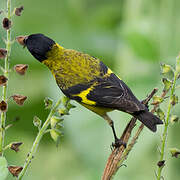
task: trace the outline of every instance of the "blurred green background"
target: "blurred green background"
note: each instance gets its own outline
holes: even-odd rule
[[[180,0],[153,0],[149,1],[139,0],[56,0],[49,1],[25,0],[23,1],[17,0],[12,2],[14,7],[18,7],[23,4],[25,9],[21,17],[14,17],[13,21],[12,38],[21,35],[28,35],[34,33],[43,33],[53,39],[61,45],[65,47],[88,53],[99,58],[121,77],[130,87],[138,98],[142,99],[155,87],[161,87],[160,62],[175,64],[175,58],[178,54],[180,50],[180,14],[179,12]],[[41,180],[97,180],[101,177],[107,158],[111,151],[110,148],[113,138],[111,130],[105,121],[96,115],[73,102],[77,107],[71,111],[71,115],[65,118],[64,127],[64,136],[58,149],[49,135],[45,135],[43,139],[28,171],[27,176],[23,179],[28,180],[36,179]],[[12,123],[17,116],[21,119],[14,126],[7,131],[6,138],[6,142],[17,141],[25,142],[19,153],[7,151],[6,156],[10,165],[22,165],[36,135],[37,131],[32,122],[33,116],[36,115],[44,121],[49,111],[44,109],[43,99],[48,96],[56,100],[62,95],[48,69],[33,58],[27,50],[15,43],[12,45],[11,64],[11,69],[16,64],[24,63],[30,65],[27,74],[22,77],[12,71],[10,75],[9,88],[9,96],[14,93],[29,96],[23,107],[19,107],[12,100],[9,104],[8,117],[8,123]],[[159,126],[158,131],[155,135],[145,128],[135,147],[126,162],[127,168],[123,167],[120,169],[114,179],[132,180],[150,180],[155,179],[156,164],[158,160],[158,155],[157,148],[160,143],[160,135],[163,130]],[[168,140],[167,155],[168,161],[164,170],[165,179],[180,180],[180,174],[179,168],[180,164],[179,159],[171,158],[168,149],[170,147],[176,147],[180,148],[179,139],[180,134],[178,125],[170,127]],[[111,116],[115,121],[116,128],[119,135],[121,134],[130,116],[121,112],[112,112]],[[6,32],[0,27],[0,47],[4,47],[2,39],[6,37]],[[5,0],[0,0],[0,9],[5,8]],[[8,180],[14,179],[10,174]],[[176,114],[180,115],[176,107]],[[3,65],[3,60],[0,64]]]

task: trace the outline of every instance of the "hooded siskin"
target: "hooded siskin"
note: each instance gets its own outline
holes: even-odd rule
[[[147,107],[140,102],[133,94],[129,87],[117,76],[100,60],[87,54],[82,53],[74,50],[64,48],[51,39],[47,37],[42,34],[33,34],[28,36],[24,40],[24,42],[31,54],[38,60],[47,66],[51,71],[53,75],[56,80],[57,84],[64,94],[71,99],[75,100],[87,108],[101,116],[108,121],[111,126],[114,124],[108,119],[107,112],[114,110],[119,110],[130,114],[138,119],[146,126],[155,133],[157,124],[164,124],[159,118],[148,111]]]

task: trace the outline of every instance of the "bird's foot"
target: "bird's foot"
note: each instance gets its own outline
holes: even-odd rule
[[[117,138],[117,140],[116,138],[114,143],[112,143],[112,147],[114,148],[118,148],[123,145],[125,149],[127,145],[127,144],[120,139]]]

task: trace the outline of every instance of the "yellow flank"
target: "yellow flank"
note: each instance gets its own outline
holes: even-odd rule
[[[110,112],[114,110],[113,108],[100,107],[96,106],[89,105],[82,103],[80,103],[81,105],[95,113],[101,116],[107,115],[105,114],[108,112]]]
[[[92,86],[87,89],[83,91],[78,94],[72,96],[77,96],[81,98],[82,99],[81,102],[89,105],[96,105],[96,102],[88,99],[87,100],[87,96],[90,92],[91,91],[95,88]]]

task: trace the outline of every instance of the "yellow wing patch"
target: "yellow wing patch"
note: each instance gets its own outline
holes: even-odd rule
[[[85,104],[92,105],[96,105],[96,102],[91,100],[87,99],[87,96],[90,92],[91,91],[95,88],[92,86],[87,89],[83,91],[78,94],[72,96],[77,96],[81,98],[82,99],[81,102]]]
[[[111,69],[109,67],[107,73],[109,75],[113,73]]]
[[[107,77],[105,76],[111,76],[109,75],[113,74],[113,72],[109,67],[107,71],[107,73],[103,76]],[[122,79],[120,77],[116,75],[120,80]]]

